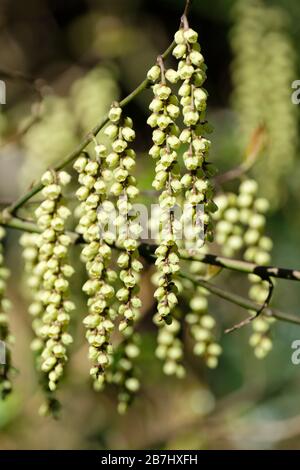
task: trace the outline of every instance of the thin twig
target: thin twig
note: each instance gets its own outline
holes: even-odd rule
[[[190,11],[191,5],[192,7],[192,1],[194,0],[187,0],[186,2],[185,9],[183,13],[183,16],[187,17]]]
[[[165,71],[164,60],[162,56],[160,54],[157,58],[157,63],[160,68],[161,72],[161,82],[164,84],[166,84]]]
[[[233,271],[249,274],[255,274],[263,280],[267,280],[270,278],[286,279],[300,282],[300,271],[293,269],[283,268],[272,266],[262,266],[251,263],[245,261],[228,258],[212,254],[206,254],[190,255],[187,250],[180,250],[179,255],[182,260],[191,261],[197,261],[208,265],[221,267]],[[21,219],[16,217],[8,217],[6,220],[4,215],[4,218],[0,219],[0,224],[6,227],[35,233],[39,233],[40,231],[36,224]],[[141,243],[139,247],[139,254],[152,264],[156,258],[154,254],[157,246],[153,244]],[[72,236],[74,243],[78,244],[83,242],[81,238],[75,232],[69,232]]]
[[[232,327],[225,330],[225,334],[231,333],[249,324],[259,317],[264,310],[269,307],[270,302],[273,294],[274,289],[274,285],[271,279],[268,279],[269,287],[267,298],[261,307],[260,310],[259,309],[253,317],[253,315],[244,320],[244,321],[240,322]]]
[[[193,277],[185,273],[180,273],[179,276],[190,281],[196,286],[200,286],[204,288],[211,293],[219,297],[243,308],[257,313],[261,310],[261,305],[255,303],[248,299],[233,293],[227,291],[209,282],[197,277]],[[296,324],[300,325],[300,317],[291,314],[285,313],[273,308],[267,307],[264,311],[264,316],[272,317],[278,320],[284,321],[289,323]]]
[[[197,254],[193,251],[192,255],[188,250],[180,250],[180,258],[187,261],[198,261],[210,265],[248,274],[255,274],[264,280],[268,280],[270,278],[286,279],[300,282],[300,271],[295,269],[290,269],[271,266],[261,266],[254,263],[224,257],[212,254]],[[140,245],[140,253],[146,258],[153,256],[156,249],[156,245],[150,245],[145,243]]]
[[[257,313],[261,312],[262,306],[240,296],[226,291],[200,278],[195,278],[181,272],[179,275],[183,278],[187,279],[196,285],[200,285],[214,294],[246,309]],[[5,227],[32,233],[40,233],[41,231],[37,225],[29,221],[25,221],[13,216],[9,221],[0,220],[1,224]],[[222,266],[228,269],[238,271],[245,273],[253,273],[252,264],[229,259],[222,258],[224,263],[228,263],[228,266]],[[287,314],[281,312],[264,306],[264,315],[273,317],[287,322],[300,324],[300,318]],[[156,258],[154,254],[155,249],[155,245],[140,244],[139,249],[140,256],[144,257],[150,264],[154,263]],[[201,262],[207,264],[219,266],[220,257],[212,255],[203,255]],[[67,232],[72,238],[74,244],[82,243],[82,239],[75,232]],[[274,270],[278,270],[278,272],[289,272],[289,279],[296,271],[278,268],[268,268]],[[180,258],[185,260],[187,259],[181,251],[179,254]],[[239,263],[242,263],[242,270],[237,269]],[[272,294],[269,292],[268,298],[265,302],[269,303],[269,299]],[[294,279],[300,281],[300,272],[299,274],[299,278]],[[257,269],[265,267],[256,266]],[[196,258],[189,258],[193,261]],[[248,271],[245,269],[248,264]],[[114,248],[120,249],[114,246],[112,247]],[[217,257],[218,261],[214,261]]]

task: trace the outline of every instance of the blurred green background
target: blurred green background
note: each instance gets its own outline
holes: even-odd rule
[[[0,449],[153,449],[209,449],[300,448],[300,367],[291,363],[291,343],[300,337],[300,327],[276,323],[274,330],[274,349],[264,362],[256,360],[248,343],[248,332],[246,328],[232,335],[222,336],[223,329],[242,318],[244,312],[230,304],[213,299],[210,309],[220,321],[220,341],[225,350],[217,370],[208,371],[199,359],[192,356],[188,337],[185,342],[187,377],[181,381],[163,376],[160,363],[154,356],[156,333],[151,321],[154,304],[150,275],[144,277],[142,287],[145,315],[141,327],[143,338],[140,362],[142,390],[126,416],[118,416],[116,409],[116,396],[110,391],[98,395],[92,391],[88,379],[88,363],[81,319],[85,314],[84,300],[77,295],[78,310],[76,316],[77,339],[74,346],[67,377],[60,395],[63,405],[62,418],[57,421],[41,418],[36,414],[41,398],[36,379],[29,345],[31,337],[30,319],[26,313],[27,298],[22,279],[22,267],[17,233],[9,230],[7,240],[8,264],[12,272],[9,285],[9,294],[13,302],[12,326],[16,339],[14,362],[19,371],[16,377],[16,392],[4,403],[0,402]],[[0,113],[0,198],[2,206],[14,199],[38,177],[43,169],[57,161],[76,145],[84,133],[97,123],[112,101],[126,95],[141,81],[156,58],[169,44],[177,28],[184,5],[184,0],[65,0],[28,0],[25,4],[16,0],[0,0],[0,78],[6,81],[7,100]],[[209,119],[214,126],[212,158],[222,172],[243,161],[243,150],[239,144],[236,115],[231,108],[233,85],[231,74],[233,57],[230,40],[234,19],[232,12],[235,0],[194,0],[190,18],[191,26],[197,30],[208,67]],[[280,185],[276,186],[277,200],[269,217],[267,231],[274,241],[273,264],[297,268],[300,264],[300,193],[299,188],[300,156],[298,152]],[[145,124],[150,94],[148,90],[129,105],[128,113],[134,116],[137,133],[139,183],[145,189],[151,189],[152,164],[145,154],[151,143],[151,133]],[[295,47],[296,65],[293,80],[300,78],[298,45],[300,41],[300,4],[298,0],[274,1],[265,4],[282,7],[282,15],[289,15],[288,34]],[[277,284],[273,305],[285,311],[300,314],[300,296],[298,284],[280,280]],[[247,279],[236,275],[227,280],[227,287],[237,292],[246,293]],[[78,293],[83,272],[78,268],[73,291]],[[263,193],[264,180],[270,182],[272,173],[262,170],[260,176]],[[5,77],[5,71],[17,71],[30,79],[24,81],[21,76]],[[30,77],[38,79],[33,86]],[[277,55],[276,47],[270,53]]]

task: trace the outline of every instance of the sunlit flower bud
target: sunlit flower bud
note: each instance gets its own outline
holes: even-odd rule
[[[198,33],[192,29],[190,28],[183,32],[184,38],[188,42],[193,44],[197,42],[198,38]]]
[[[117,106],[112,106],[109,112],[108,116],[110,121],[116,123],[118,123],[120,119],[122,114],[122,110],[121,107]]]
[[[50,200],[54,200],[58,198],[60,196],[61,192],[61,188],[59,185],[55,184],[50,184],[49,186],[45,186],[43,190],[42,189],[42,193],[45,198],[49,198]]]
[[[186,53],[186,46],[184,44],[180,43],[181,44],[177,44],[173,50],[172,54],[173,54],[176,59],[181,59]]]
[[[117,139],[112,143],[112,147],[113,149],[116,153],[120,153],[124,152],[127,147],[128,144],[127,143],[125,140]]]
[[[110,124],[105,128],[104,133],[105,135],[111,139],[115,139],[117,137],[118,133],[118,126],[114,124]]]
[[[66,172],[65,171],[61,171],[57,174],[58,182],[63,186],[65,186],[69,184],[71,180],[71,176]]]
[[[55,173],[49,170],[42,175],[41,180],[42,184],[45,186],[51,185],[55,183]]]
[[[190,96],[191,92],[191,86],[187,83],[183,83],[179,89],[178,92],[179,95],[183,97],[187,97]]]
[[[200,67],[204,62],[204,58],[202,54],[200,52],[193,50],[189,55],[190,60],[192,64],[198,67]]]
[[[151,103],[150,102],[149,109],[154,113],[159,113],[162,109],[164,105],[163,101],[161,99],[155,98],[154,98]]]
[[[95,152],[97,157],[104,157],[106,155],[107,151],[106,146],[102,144],[98,145],[96,145],[95,148]]]
[[[199,113],[195,111],[190,111],[184,115],[184,123],[188,126],[195,126],[199,120]]]
[[[82,173],[84,171],[85,167],[88,162],[88,159],[85,157],[83,156],[81,156],[77,158],[73,166],[73,167],[78,173]]]
[[[156,113],[152,113],[148,118],[147,120],[147,124],[151,127],[153,128],[157,126],[158,120],[158,115]]]
[[[178,73],[181,80],[185,80],[190,79],[193,75],[195,71],[193,66],[191,65],[186,65],[180,69]]]
[[[176,44],[184,44],[185,40],[183,29],[178,30],[175,34],[174,37]]]
[[[165,74],[166,79],[172,84],[177,83],[177,82],[179,78],[178,72],[172,69],[168,69]]]
[[[159,99],[164,101],[168,99],[172,91],[171,88],[165,85],[159,85],[156,91],[156,94]]]
[[[122,135],[124,139],[128,142],[130,142],[134,140],[135,138],[135,132],[132,128],[128,127],[124,127],[122,130]]]
[[[161,72],[160,67],[157,65],[155,65],[148,71],[147,76],[148,80],[149,80],[153,82],[157,81],[159,79]]]
[[[155,129],[152,135],[153,141],[156,145],[160,145],[165,141],[165,137],[166,137],[164,132],[158,129]]]

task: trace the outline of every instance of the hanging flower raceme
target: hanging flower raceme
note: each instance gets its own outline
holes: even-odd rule
[[[248,210],[250,201],[248,196],[239,195],[230,192],[230,193],[221,194],[215,198],[215,202],[218,207],[218,211],[213,215],[216,222],[215,229],[215,240],[224,256],[232,257],[245,248],[246,244],[244,237],[247,230],[247,225],[249,213]]]
[[[244,180],[240,186],[240,193],[239,198],[243,197],[251,199],[252,203],[248,209],[248,228],[244,236],[245,242],[247,248],[244,253],[244,259],[251,262],[261,265],[268,265],[271,260],[270,252],[273,246],[273,242],[269,237],[265,236],[266,214],[269,209],[269,204],[266,198],[257,198],[258,185],[255,180]],[[260,359],[264,358],[272,349],[271,327],[275,320],[266,316],[262,313],[259,318],[252,322],[253,333],[250,338],[250,344],[254,349],[255,356]],[[252,285],[249,291],[249,298],[259,304],[264,305],[268,297],[270,288],[269,283],[253,273],[247,276]],[[247,217],[245,212],[244,217]]]
[[[188,172],[182,177],[181,182],[185,190],[185,202],[191,209],[191,218],[195,233],[195,239],[201,235],[200,245],[204,240],[213,241],[213,227],[210,214],[216,211],[216,207],[213,201],[213,190],[210,178],[216,170],[207,160],[211,142],[203,136],[212,131],[206,120],[207,92],[203,87],[206,77],[206,68],[198,40],[198,34],[190,28],[185,20],[181,29],[175,34],[176,46],[173,51],[173,55],[179,60],[177,74],[181,84],[179,92],[185,128],[179,136],[180,141],[188,147],[183,156],[185,166]],[[203,205],[203,212],[199,212],[199,205]]]
[[[33,317],[32,323],[32,327],[35,337],[31,343],[31,349],[39,359],[39,354],[43,348],[45,342],[39,336],[39,331],[43,325],[42,316],[44,312],[44,307],[42,302],[40,289],[43,279],[44,267],[44,263],[39,263],[39,244],[41,235],[37,233],[30,233],[24,232],[20,238],[20,244],[22,247],[22,255],[24,262],[25,278],[25,282],[28,289],[31,302],[28,309],[29,314]]]
[[[119,403],[118,407],[120,412],[124,412],[131,401],[135,392],[139,389],[139,381],[136,376],[136,371],[134,360],[139,354],[138,336],[134,329],[135,324],[140,315],[141,301],[138,295],[139,274],[143,267],[139,260],[138,241],[141,231],[141,227],[137,220],[138,215],[133,206],[135,200],[139,193],[132,171],[136,164],[135,159],[136,155],[130,145],[135,138],[132,119],[123,116],[121,107],[115,102],[109,112],[109,123],[104,132],[111,140],[111,151],[107,157],[107,164],[113,171],[113,183],[110,189],[110,194],[116,200],[115,208],[117,213],[114,219],[114,229],[116,233],[116,247],[122,251],[117,259],[117,264],[121,270],[119,274],[121,286],[116,293],[116,297],[119,302],[118,313],[120,318],[119,329],[124,338],[119,347],[112,368],[111,381],[117,384],[120,390],[118,395]]]
[[[169,324],[172,320],[172,312],[177,303],[177,288],[174,281],[179,268],[178,247],[176,241],[176,234],[180,227],[180,222],[175,219],[174,209],[181,190],[180,173],[178,164],[177,151],[180,145],[179,134],[179,127],[175,124],[180,112],[178,100],[172,93],[171,89],[167,84],[167,76],[174,82],[177,78],[176,72],[170,70],[165,73],[162,61],[160,61],[160,66],[154,66],[148,73],[148,78],[152,80],[160,78],[160,82],[153,85],[154,98],[149,107],[152,112],[147,122],[153,129],[152,138],[154,144],[149,152],[150,156],[156,160],[155,177],[152,185],[156,190],[161,191],[159,198],[160,216],[159,216],[158,239],[159,245],[155,252],[156,258],[156,266],[159,274],[158,287],[154,294],[158,302],[157,313],[155,320],[159,325],[163,320]]]
[[[88,155],[79,157],[74,164],[74,168],[79,174],[80,187],[76,193],[77,197],[81,202],[81,217],[76,231],[81,234],[86,243],[81,254],[82,259],[85,263],[89,279],[83,286],[83,290],[87,296],[89,313],[83,321],[87,330],[86,335],[89,345],[89,357],[92,362],[90,373],[94,382],[94,387],[98,390],[102,388],[105,382],[105,375],[107,368],[111,362],[112,352],[112,346],[110,338],[113,329],[116,312],[112,306],[115,291],[113,285],[117,277],[116,272],[109,268],[112,254],[110,244],[113,240],[110,233],[106,230],[105,207],[108,195],[108,181],[111,176],[106,164],[106,146],[97,144],[95,147],[96,159],[90,159]]]
[[[158,345],[156,349],[156,356],[164,362],[163,371],[166,375],[174,375],[179,378],[183,378],[185,375],[185,369],[181,363],[183,356],[183,344],[180,338],[181,325],[179,319],[173,318],[172,324],[165,324],[159,329],[157,341]]]
[[[70,236],[65,233],[65,223],[70,214],[70,210],[62,203],[62,187],[70,183],[70,176],[64,171],[58,173],[49,170],[45,172],[41,179],[44,187],[42,191],[44,199],[35,212],[37,224],[41,231],[41,235],[38,239],[39,250],[38,255],[38,262],[34,271],[41,278],[41,284],[39,288],[38,299],[42,302],[43,308],[41,316],[41,325],[37,330],[38,338],[43,342],[43,348],[40,359],[40,369],[47,379],[47,388],[52,392],[56,389],[59,381],[63,374],[65,364],[67,360],[67,347],[72,342],[72,338],[68,332],[68,328],[70,320],[70,312],[76,307],[68,298],[69,278],[75,270],[67,262],[68,248],[72,241]]]
[[[209,305],[208,301],[209,293],[205,288],[199,286],[196,290],[189,302],[189,304],[191,311],[186,315],[185,320],[189,328],[189,331],[194,341],[193,353],[197,356],[202,357],[209,368],[216,368],[218,364],[219,358],[222,352],[221,346],[217,343],[216,336],[216,321],[213,316],[209,313]],[[190,262],[189,270],[193,274],[204,278],[208,276],[208,269],[207,265],[197,261]],[[206,246],[201,249],[202,254],[206,252]]]
[[[271,262],[270,252],[273,246],[272,240],[265,235],[266,214],[269,208],[268,200],[257,196],[258,190],[258,185],[256,181],[252,179],[246,179],[240,184],[238,194],[230,193],[220,195],[215,200],[219,209],[215,216],[216,222],[216,241],[220,246],[223,255],[231,257],[237,255],[240,251],[246,261],[255,263],[259,265],[267,265]],[[254,349],[255,355],[259,358],[265,357],[272,347],[272,342],[270,336],[270,332],[271,326],[274,322],[274,318],[265,317],[262,312],[259,318],[253,321],[252,326],[254,332],[250,338],[250,344]],[[265,302],[269,293],[269,283],[263,280],[257,275],[250,274],[248,277],[252,285],[249,291],[249,298],[262,306]]]
[[[143,267],[142,263],[139,261],[138,244],[138,239],[141,232],[141,228],[137,220],[138,214],[133,208],[133,203],[139,193],[136,183],[136,179],[131,173],[135,166],[135,152],[129,145],[135,138],[135,132],[133,129],[133,124],[130,118],[122,116],[122,109],[115,103],[111,108],[109,115],[110,125],[105,129],[105,133],[112,141],[112,151],[107,157],[108,164],[113,170],[113,175],[114,181],[110,189],[111,196],[116,197],[117,215],[114,222],[116,233],[117,231],[116,244],[122,251],[117,260],[117,264],[121,269],[119,277],[123,286],[117,291],[116,296],[120,303],[118,311],[120,318],[119,329],[122,333],[137,320],[141,306],[141,301],[137,295],[138,289],[139,274]]]
[[[2,242],[5,235],[5,231],[4,228],[0,226],[0,398],[4,398],[11,393],[12,389],[11,377],[12,371],[10,346],[13,344],[13,338],[9,331],[9,322],[7,313],[10,308],[10,301],[5,297],[6,281],[9,275],[9,271],[4,265],[3,247]]]
[[[108,378],[109,382],[115,384],[118,388],[118,410],[120,414],[125,413],[132,402],[136,393],[140,387],[140,382],[137,376],[138,374],[136,365],[136,361],[140,353],[140,349],[139,345],[140,341],[140,335],[134,331],[134,324],[126,328],[122,333],[123,339],[116,350],[111,368],[108,372]]]

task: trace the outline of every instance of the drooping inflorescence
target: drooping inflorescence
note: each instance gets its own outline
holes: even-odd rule
[[[213,189],[210,178],[214,173],[214,168],[207,159],[211,142],[204,136],[212,130],[206,120],[207,92],[203,87],[206,77],[206,67],[199,43],[198,42],[198,33],[190,28],[185,18],[182,27],[175,35],[176,46],[172,54],[179,60],[177,73],[180,81],[179,93],[183,116],[184,128],[179,137],[180,141],[188,147],[182,155],[187,172],[182,178],[181,182],[185,190],[185,200],[192,210],[191,221],[198,237],[203,232],[200,242],[207,241],[211,242],[213,238],[213,227],[211,215],[217,209],[213,201]],[[198,207],[201,203],[203,210],[200,218]]]
[[[181,327],[180,319],[174,318],[171,324],[165,324],[159,329],[158,333],[156,353],[157,357],[164,362],[163,370],[166,375],[174,375],[179,378],[183,378],[185,375],[185,370],[182,364],[183,354],[183,345],[182,341],[180,337]]]
[[[44,199],[35,212],[38,226],[42,233],[38,238],[38,261],[35,267],[35,271],[41,281],[38,292],[38,298],[41,302],[42,308],[40,315],[40,326],[36,329],[36,333],[41,342],[42,349],[39,366],[41,371],[47,377],[47,388],[52,392],[56,390],[58,383],[64,372],[64,367],[67,361],[67,348],[72,342],[72,338],[68,331],[70,320],[70,312],[76,307],[68,298],[69,283],[68,279],[74,272],[73,267],[67,263],[68,248],[72,241],[70,236],[65,233],[65,222],[72,212],[62,203],[62,187],[70,182],[70,175],[63,171],[58,173],[48,170],[43,174],[41,181],[44,187],[42,191]]]
[[[207,367],[212,369],[217,367],[222,350],[221,346],[217,343],[216,334],[216,321],[213,316],[209,313],[209,292],[205,289],[199,286],[189,302],[190,312],[186,315],[185,320],[188,326],[190,334],[193,340],[193,352],[195,355],[203,358]],[[191,273],[201,277],[207,277],[208,267],[202,263],[194,261],[190,265],[190,271]],[[206,251],[206,247],[202,247],[201,252]]]
[[[147,122],[153,128],[152,139],[154,144],[149,152],[150,156],[156,160],[155,177],[152,186],[160,192],[159,199],[160,214],[158,232],[159,245],[155,252],[157,269],[159,274],[157,281],[158,286],[154,295],[158,302],[156,320],[159,324],[163,321],[170,323],[172,319],[172,312],[177,304],[177,288],[174,281],[179,268],[178,246],[176,240],[176,233],[178,221],[175,221],[174,211],[181,188],[177,151],[180,145],[179,134],[179,129],[175,122],[180,112],[177,98],[172,94],[172,90],[167,84],[167,77],[176,75],[175,71],[165,73],[163,61],[160,59],[160,68],[157,64],[148,72],[148,78],[161,80],[153,85],[154,98],[149,107],[152,112]]]
[[[120,303],[118,312],[121,318],[119,325],[119,329],[121,332],[138,319],[141,302],[137,295],[138,289],[139,272],[142,270],[143,266],[139,260],[138,245],[138,240],[141,228],[137,219],[138,215],[132,206],[139,193],[135,178],[132,174],[135,164],[135,152],[129,145],[135,138],[135,132],[133,129],[133,124],[130,118],[122,116],[122,109],[117,105],[113,105],[109,114],[110,123],[105,132],[112,140],[112,152],[108,155],[107,160],[109,165],[113,170],[113,183],[110,189],[110,194],[116,198],[117,216],[114,222],[116,230],[116,245],[123,251],[117,259],[117,263],[121,270],[119,275],[122,286],[115,294]]]
[[[264,198],[256,198],[258,186],[254,180],[246,180],[240,186],[240,194],[252,199],[252,203],[248,208],[248,222],[249,226],[245,234],[245,242],[247,248],[243,255],[245,260],[258,264],[262,266],[270,264],[271,258],[270,253],[273,247],[273,243],[271,239],[265,235],[266,215],[269,209],[269,202]],[[270,335],[271,331],[271,326],[275,319],[262,315],[252,322],[253,333],[250,338],[250,344],[254,349],[255,356],[260,359],[264,358],[270,351],[273,345]],[[249,298],[263,306],[269,296],[270,286],[269,282],[254,274],[251,274],[247,277],[252,285],[249,290]],[[246,220],[246,213],[244,217]]]
[[[32,329],[35,337],[32,341],[31,346],[32,351],[37,355],[42,351],[44,342],[39,336],[39,332],[43,324],[42,318],[44,309],[41,294],[41,287],[43,279],[43,265],[39,263],[39,252],[40,234],[36,233],[30,233],[24,232],[20,238],[20,244],[22,247],[22,256],[24,261],[25,281],[26,288],[29,288],[29,294],[30,304],[28,308],[28,312],[32,317]]]
[[[198,41],[198,34],[188,26],[187,19],[183,18],[181,29],[175,35],[176,46],[172,53],[179,61],[177,70],[170,69],[165,70],[163,59],[158,57],[158,64],[152,67],[148,73],[148,80],[155,82],[153,86],[154,98],[150,105],[151,114],[147,122],[153,129],[152,137],[154,144],[149,152],[150,156],[156,159],[156,174],[152,187],[161,192],[159,199],[160,210],[159,245],[155,252],[158,275],[153,278],[158,287],[154,294],[158,301],[158,312],[154,319],[159,325],[163,318],[169,325],[162,328],[159,332],[157,353],[160,358],[166,360],[164,368],[169,373],[177,373],[181,376],[181,367],[175,363],[182,355],[180,338],[176,337],[181,331],[181,323],[173,317],[172,312],[177,304],[179,283],[177,277],[179,266],[178,246],[184,246],[198,250],[206,241],[213,241],[213,226],[210,213],[215,212],[217,208],[213,201],[213,189],[210,178],[215,170],[207,159],[210,143],[204,136],[212,130],[206,120],[206,109],[207,93],[203,86],[206,76],[206,68]],[[183,162],[187,171],[182,177],[179,164],[179,153],[183,150]],[[179,95],[180,101],[172,92],[171,85],[180,81]],[[176,123],[182,110],[184,128],[180,129]],[[181,218],[176,218],[176,205],[181,208]],[[182,240],[189,232],[189,243]],[[190,327],[193,333],[197,330],[197,324]],[[189,317],[195,322],[195,315]],[[169,351],[175,358],[169,358]],[[170,344],[164,344],[165,338]],[[204,346],[203,354],[207,351]]]
[[[140,354],[140,336],[134,329],[134,325],[129,325],[122,333],[123,338],[122,340],[116,349],[112,366],[108,374],[108,381],[111,383],[116,385],[118,390],[118,410],[121,414],[125,413],[132,402],[136,393],[140,388],[140,382],[138,376],[138,370],[136,364],[137,359]]]
[[[12,372],[11,355],[11,351],[10,349],[13,343],[13,338],[10,333],[9,326],[8,311],[11,307],[10,302],[5,296],[6,286],[6,281],[9,275],[9,270],[4,265],[4,258],[2,241],[5,236],[5,232],[4,228],[0,226],[0,397],[4,398],[11,393],[12,389],[11,376]]]
[[[105,381],[105,372],[111,361],[112,349],[110,336],[114,326],[113,322],[116,316],[116,311],[112,306],[112,302],[115,292],[113,284],[116,279],[116,272],[109,268],[112,252],[108,242],[112,241],[108,232],[101,230],[100,221],[104,222],[102,209],[107,200],[107,186],[110,173],[107,169],[105,158],[107,153],[104,145],[95,145],[96,159],[89,159],[88,155],[79,157],[74,164],[74,168],[79,174],[79,179],[80,186],[76,193],[77,197],[81,202],[80,207],[81,216],[77,228],[77,232],[82,235],[83,239],[86,243],[82,250],[81,257],[85,263],[89,279],[83,286],[83,290],[88,298],[88,306],[89,314],[82,320],[87,330],[86,335],[89,345],[89,357],[92,362],[90,373],[97,389],[102,388]]]
[[[141,301],[138,295],[140,274],[143,266],[139,259],[138,245],[141,227],[138,221],[138,214],[134,207],[134,203],[139,193],[136,180],[132,173],[135,167],[135,151],[130,147],[135,138],[135,133],[132,120],[128,117],[123,116],[121,109],[117,103],[112,105],[109,115],[110,122],[104,133],[112,140],[111,146],[113,151],[107,156],[107,163],[113,171],[113,181],[110,191],[111,196],[117,200],[115,204],[117,215],[114,221],[114,225],[116,233],[116,246],[122,251],[117,258],[117,264],[120,269],[119,276],[121,286],[116,293],[116,297],[119,302],[118,310],[119,318],[119,331],[124,335],[124,344],[119,347],[124,355],[116,361],[116,373],[112,375],[112,380],[119,385],[119,411],[125,411],[132,398],[132,394],[138,390],[139,382],[135,375],[134,359],[139,355],[137,336],[134,327],[140,315]]]
[[[225,256],[232,257],[240,253],[246,261],[252,262],[263,266],[269,264],[271,259],[270,254],[273,244],[271,239],[265,235],[266,214],[269,209],[269,203],[267,199],[257,196],[258,190],[258,185],[256,181],[252,179],[246,179],[240,183],[238,194],[231,193],[223,194],[217,197],[215,201],[219,208],[218,212],[215,214],[216,224],[216,241],[219,245],[222,252]],[[254,348],[255,354],[258,358],[262,358],[269,352],[272,347],[272,342],[270,338],[270,328],[275,319],[264,316],[262,312],[261,317],[253,321],[252,325],[254,332],[250,338],[250,345]],[[268,281],[255,274],[249,274],[249,280],[252,285],[249,290],[249,298],[259,304],[263,305],[268,297],[270,287]]]

